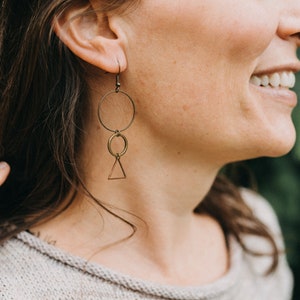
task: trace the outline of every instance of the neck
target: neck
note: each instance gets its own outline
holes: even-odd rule
[[[99,153],[99,147],[97,142],[93,145],[92,139],[84,145],[90,145],[83,150],[83,157],[87,158],[81,163],[84,169],[84,178],[87,189],[103,206],[124,220],[122,220],[109,213],[84,194],[79,193],[72,206],[57,217],[48,222],[36,227],[33,231],[40,231],[43,236],[53,236],[57,241],[57,245],[70,252],[88,259],[92,258],[99,262],[128,273],[128,265],[124,263],[120,265],[117,257],[122,254],[140,261],[147,260],[162,269],[163,278],[171,278],[174,271],[174,260],[181,261],[183,257],[190,257],[191,261],[184,266],[193,270],[190,274],[200,276],[193,268],[195,257],[202,257],[205,265],[207,257],[212,255],[212,248],[225,250],[212,256],[214,260],[222,260],[222,274],[226,268],[225,242],[221,227],[210,217],[203,215],[196,215],[193,211],[201,202],[211,187],[219,168],[200,161],[190,153],[177,151],[166,153],[157,147],[147,145],[146,141],[142,141],[145,150],[140,150],[141,140],[138,144],[133,137],[131,140],[130,149],[121,160],[127,175],[126,179],[108,181],[107,177],[115,159],[107,153]],[[127,239],[132,233],[132,228],[129,223],[137,227],[137,231],[131,238]],[[203,283],[212,279],[203,273]],[[219,276],[220,272],[211,271],[213,278]],[[132,271],[133,275],[141,275],[139,271]],[[93,255],[100,250],[101,255]],[[106,146],[101,147],[106,152]],[[183,278],[177,279],[182,283]],[[210,247],[215,243],[217,247]],[[177,266],[180,270],[183,266]]]
[[[121,210],[136,215],[147,223],[149,227],[154,228],[158,220],[163,220],[171,225],[179,222],[183,227],[184,223],[189,223],[194,211],[195,207],[198,206],[210,189],[220,167],[204,162],[200,161],[201,154],[197,155],[190,153],[175,150],[174,153],[166,153],[157,146],[153,147],[145,141],[136,144],[130,137],[128,139],[130,144],[128,152],[121,158],[121,162],[125,170],[127,179],[111,180],[106,179],[116,159],[107,152],[105,145],[102,149],[105,151],[100,154],[97,147],[88,147],[85,157],[89,157],[89,161],[85,160],[84,165],[86,166],[85,181],[88,189],[96,198],[112,207],[116,207],[116,212]],[[177,227],[169,226],[171,228]]]

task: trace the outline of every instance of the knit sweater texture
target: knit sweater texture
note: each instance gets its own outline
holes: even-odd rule
[[[229,238],[230,262],[230,268],[224,276],[209,284],[189,287],[165,285],[148,281],[137,279],[94,263],[88,262],[81,258],[70,255],[27,232],[22,232],[0,247],[0,299],[9,300],[36,300],[47,299],[51,300],[88,299],[152,300],[156,299],[205,300],[291,300],[292,286],[292,276],[284,255],[280,257],[279,265],[275,272],[267,276],[263,274],[270,265],[271,257],[255,257],[245,253],[237,242],[231,237]],[[283,245],[277,220],[269,204],[261,197],[251,192],[243,190],[244,198],[257,216],[271,229],[279,245]],[[245,241],[252,249],[260,251],[267,251],[271,248],[264,239],[251,236],[244,236]]]

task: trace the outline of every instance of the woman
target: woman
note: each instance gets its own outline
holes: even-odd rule
[[[222,0],[156,0],[127,1],[65,0],[2,1],[1,18],[1,82],[0,143],[3,148],[0,159],[9,163],[12,171],[0,192],[1,255],[0,294],[5,299],[287,299],[291,297],[292,279],[283,254],[283,246],[276,218],[267,203],[253,192],[236,188],[218,173],[228,163],[261,156],[279,156],[288,152],[294,144],[295,136],[291,113],[296,104],[296,94],[288,89],[295,84],[295,72],[300,70],[296,52],[300,44],[300,4],[298,0],[253,1],[228,0],[225,8]]]

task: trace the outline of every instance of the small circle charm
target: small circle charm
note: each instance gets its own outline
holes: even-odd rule
[[[108,141],[107,148],[108,146],[108,151],[109,151],[111,155],[117,158],[119,158],[124,155],[127,151],[128,147],[128,141],[126,137],[118,131],[110,137]],[[124,147],[122,151],[120,152],[114,152],[112,149],[112,143],[115,138],[122,138],[124,142]]]

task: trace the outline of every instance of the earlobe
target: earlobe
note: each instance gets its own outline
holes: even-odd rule
[[[54,19],[53,25],[55,33],[64,44],[77,56],[88,63],[110,73],[117,73],[119,70],[124,71],[127,66],[127,61],[120,37],[114,32],[112,30],[110,26],[110,19],[102,14],[94,10],[92,6],[88,6],[79,8],[75,7],[70,8],[62,14]]]

